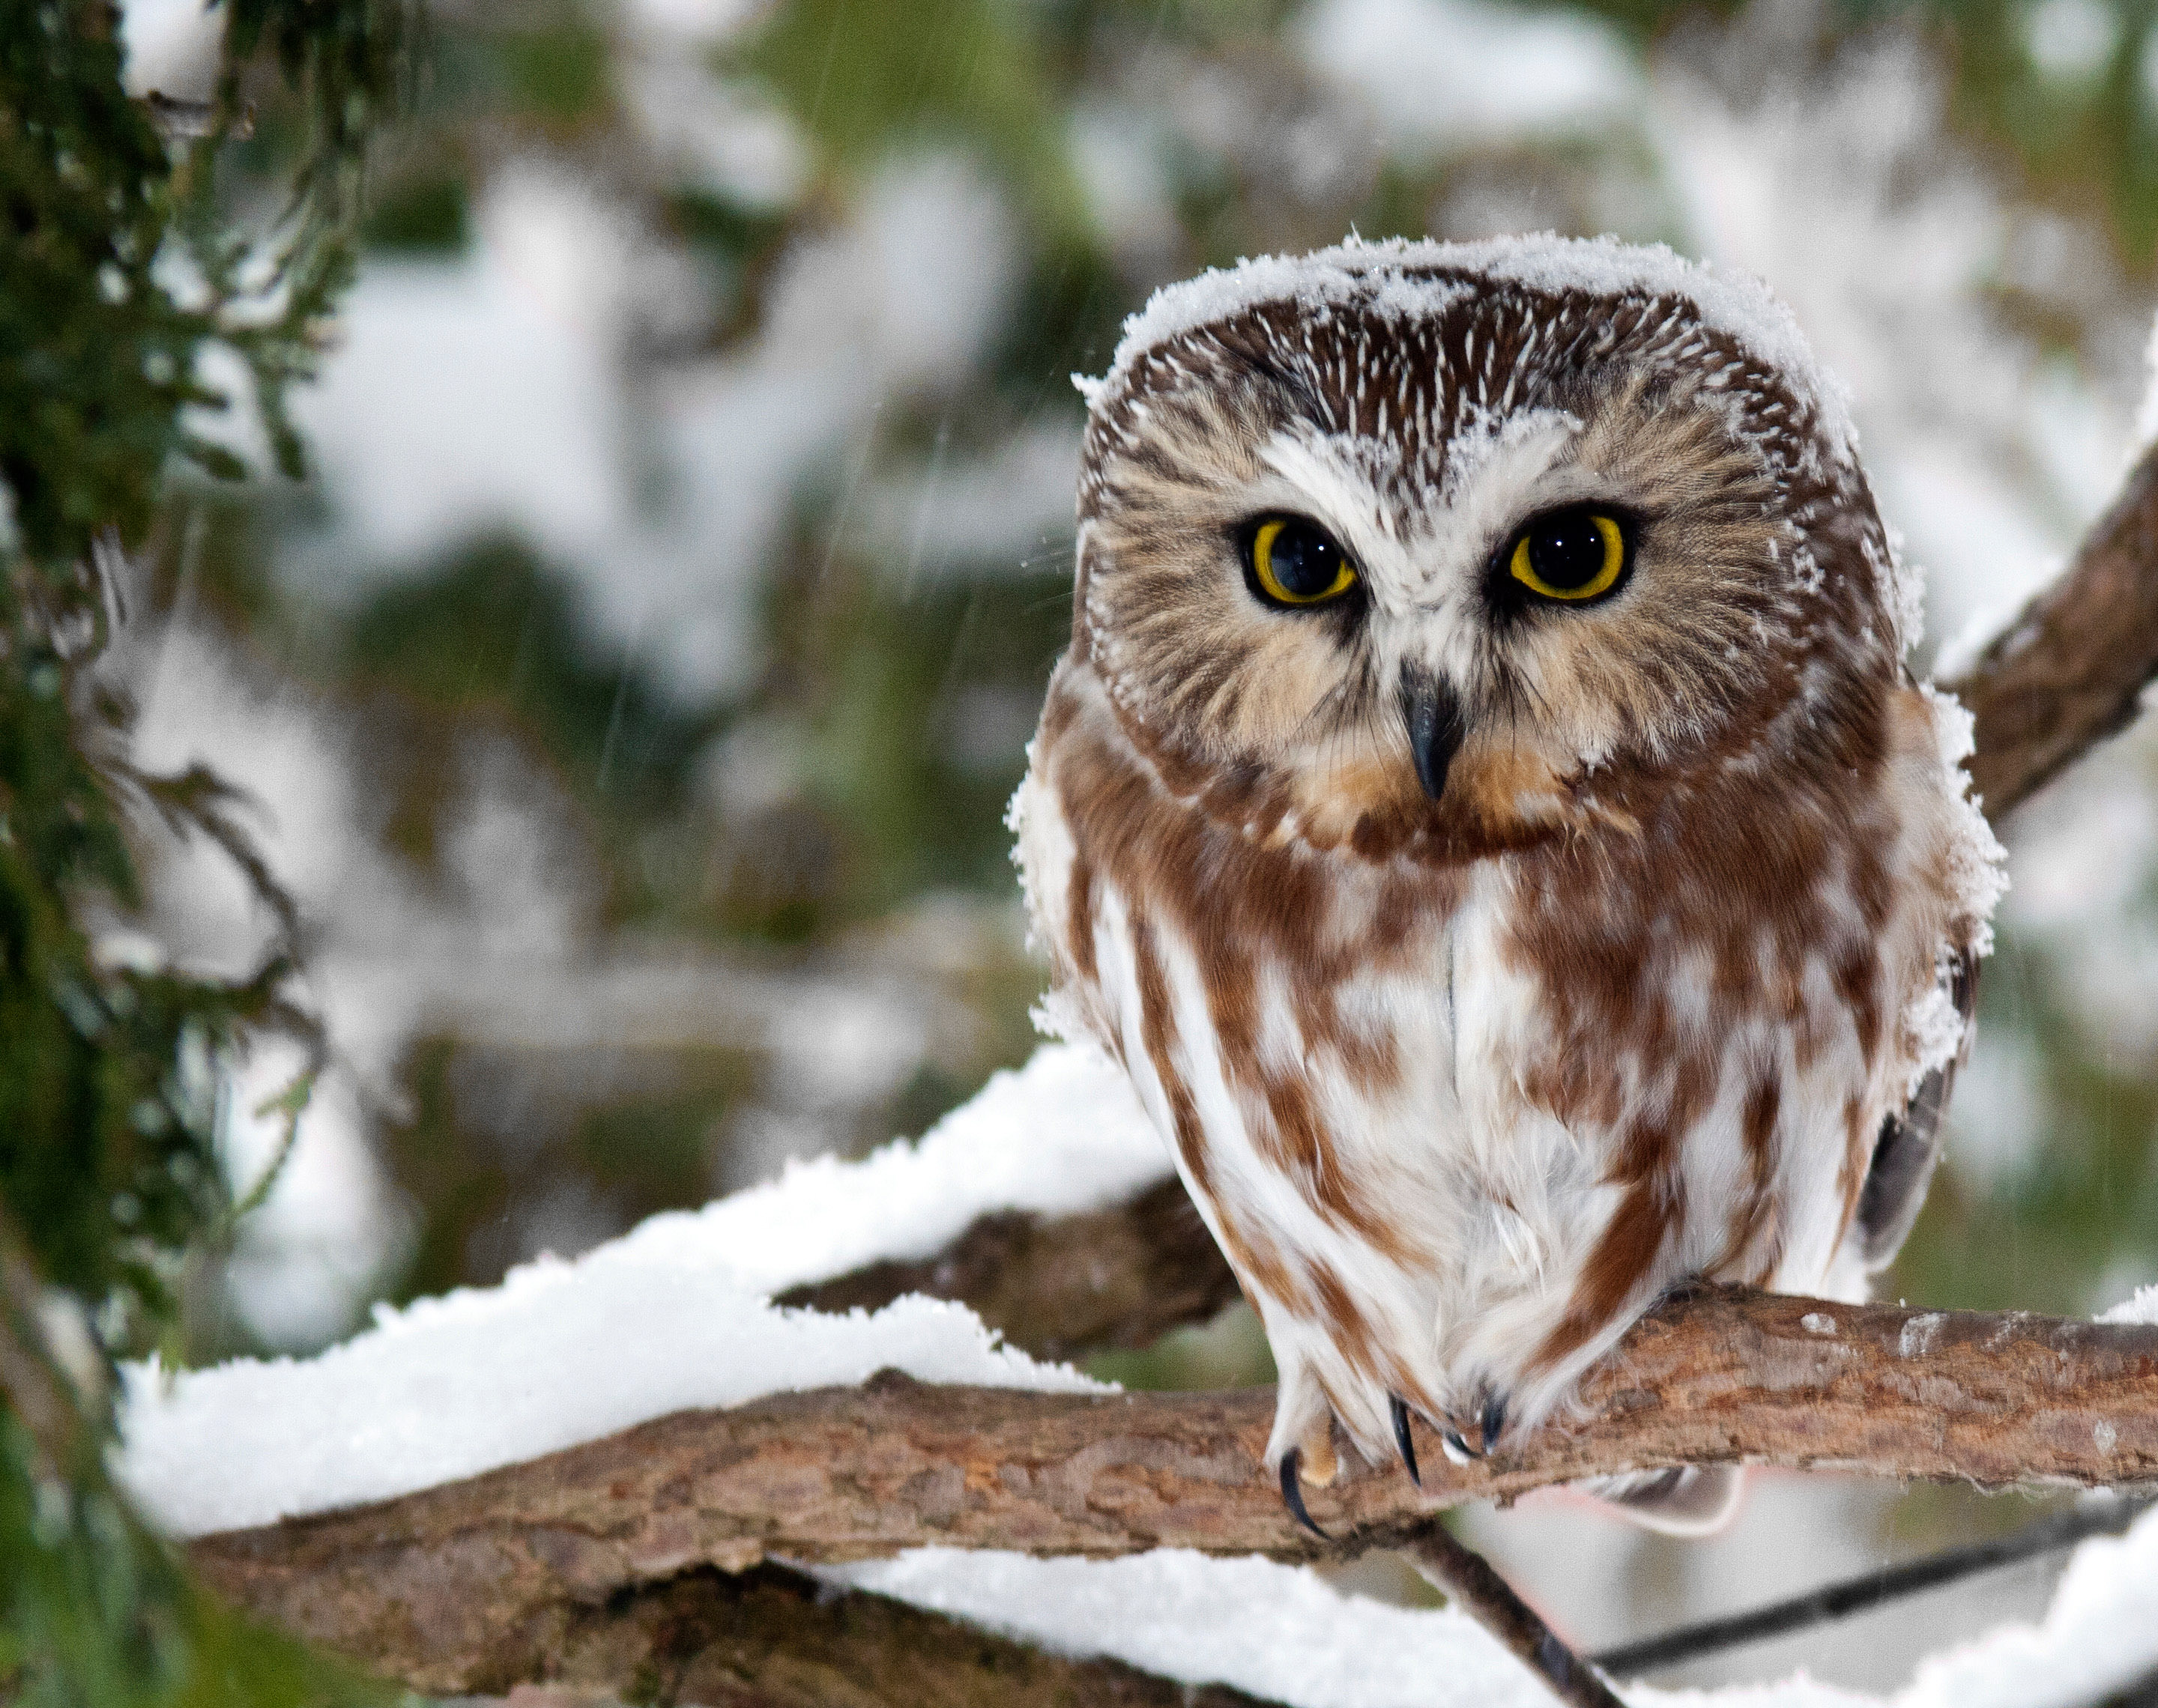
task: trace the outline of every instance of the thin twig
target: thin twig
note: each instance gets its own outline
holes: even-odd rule
[[[1606,1649],[1593,1658],[1607,1672],[1633,1676],[1823,1623],[1996,1568],[2055,1552],[2099,1535],[2118,1535],[2153,1503],[2146,1499],[2114,1500],[2053,1514],[2002,1537],[1944,1550],[1920,1559],[1851,1577],[1751,1611],[1680,1628],[1660,1636]]]
[[[1442,1525],[1434,1522],[1408,1542],[1402,1550],[1426,1577],[1541,1678],[1567,1708],[1624,1708],[1623,1704],[1591,1664],[1583,1661],[1512,1588],[1484,1557],[1459,1541]]]

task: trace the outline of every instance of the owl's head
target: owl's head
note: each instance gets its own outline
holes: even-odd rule
[[[1840,395],[1819,374],[1787,311],[1763,289],[1685,264],[1665,250],[1543,238],[1469,245],[1391,243],[1247,263],[1164,291],[1130,323],[1107,377],[1092,385],[1082,470],[1074,653],[1098,674],[1133,739],[1182,775],[1214,779],[1221,808],[1320,844],[1483,853],[1598,818],[1621,820],[1691,767],[1815,751],[1894,682],[1911,614],[1862,474]]]

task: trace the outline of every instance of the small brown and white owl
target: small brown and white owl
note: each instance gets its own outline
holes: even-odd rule
[[[1367,1458],[1397,1446],[1415,1473],[1408,1412],[1435,1424],[1450,1453],[1479,1453],[1554,1414],[1582,1374],[1660,1294],[1694,1277],[1855,1298],[1901,1242],[1926,1188],[1998,890],[2000,850],[1964,787],[1969,717],[1905,670],[1918,606],[1875,508],[1842,399],[1768,292],[1651,249],[1544,238],[1460,245],[1391,243],[1249,262],[1164,290],[1129,322],[1107,376],[1087,384],[1072,645],[1056,672],[1014,815],[1033,920],[1053,959],[1052,1017],[1123,1064],[1266,1329],[1281,1374],[1271,1453],[1299,1517],[1300,1481],[1331,1475],[1333,1419]],[[1650,1523],[1705,1525],[1725,1509],[1735,1476],[1687,1472],[1607,1486]]]

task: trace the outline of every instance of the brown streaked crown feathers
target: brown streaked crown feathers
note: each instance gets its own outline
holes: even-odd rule
[[[1366,1457],[1406,1446],[1411,1411],[1468,1453],[1558,1415],[1578,1375],[1664,1290],[1695,1277],[1855,1298],[1900,1241],[1925,1187],[1997,889],[1999,854],[1957,769],[1969,720],[1903,669],[1916,610],[1874,508],[1840,399],[1768,293],[1649,249],[1543,240],[1364,246],[1252,263],[1167,291],[1131,323],[1107,378],[1089,386],[1074,623],[1016,806],[1030,906],[1053,962],[1052,1013],[1123,1062],[1267,1331],[1282,1375],[1273,1451],[1288,1491],[1329,1473],[1334,1422]],[[1607,1489],[1647,1521],[1696,1527],[1724,1511],[1732,1479],[1693,1473]]]

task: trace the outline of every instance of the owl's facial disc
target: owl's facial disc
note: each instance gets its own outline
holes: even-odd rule
[[[1453,851],[1507,847],[1609,821],[1646,784],[1797,730],[1841,680],[1819,663],[1833,643],[1880,652],[1896,637],[1862,603],[1888,563],[1869,508],[1851,521],[1820,498],[1837,455],[1772,370],[1683,302],[1630,292],[1581,302],[1490,281],[1399,278],[1375,261],[1368,293],[1264,301],[1123,357],[1092,406],[1082,485],[1076,641],[1136,741],[1179,766],[1174,787],[1220,779],[1219,812],[1244,833],[1385,854],[1404,842]]]

